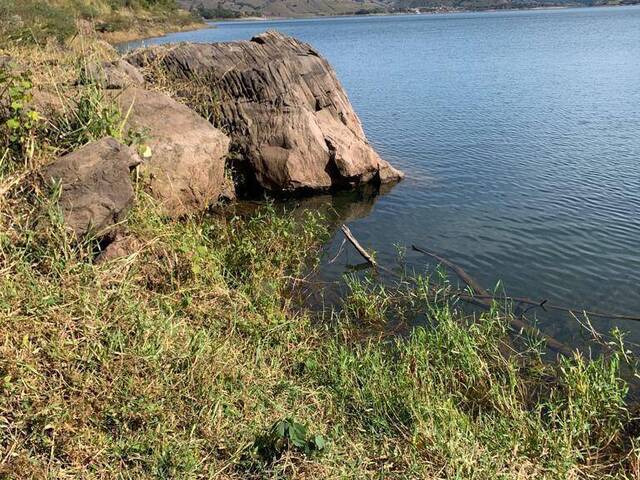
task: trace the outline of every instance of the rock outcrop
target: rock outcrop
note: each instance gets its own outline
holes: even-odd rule
[[[248,41],[213,44],[182,44],[172,47],[154,47],[135,52],[128,57],[129,62],[141,67],[156,63],[174,80],[208,86],[215,101],[211,107],[215,114],[214,122],[232,137],[232,150],[239,160],[236,167],[252,188],[256,186],[269,191],[318,191],[372,182],[381,183],[396,181],[402,178],[402,174],[380,158],[367,141],[360,122],[329,63],[311,46],[276,32],[267,32]]]
[[[146,137],[144,141],[150,148],[151,157],[147,159],[141,167],[142,172],[148,174],[149,186],[152,195],[160,202],[165,214],[178,216],[204,209],[216,201],[222,196],[228,197],[230,193],[225,177],[225,161],[229,148],[229,138],[193,111],[162,93],[135,88],[128,88],[116,97],[123,112],[128,115],[128,128],[132,128]]]
[[[130,176],[130,170],[140,163],[140,158],[132,149],[111,138],[105,138],[99,141],[91,143],[74,152],[64,156],[44,170],[43,175],[46,181],[51,185],[59,182],[61,190],[59,200],[59,204],[62,210],[65,225],[78,236],[82,236],[92,231],[100,235],[109,227],[121,221],[134,201],[134,192]]]

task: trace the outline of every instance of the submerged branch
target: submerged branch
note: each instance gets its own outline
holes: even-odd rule
[[[376,267],[378,266],[375,260],[372,255],[371,255],[364,249],[353,235],[349,227],[343,224],[341,229],[345,236],[358,252],[371,266]]]
[[[468,285],[474,293],[474,298],[486,298],[490,297],[490,293],[477,282],[464,270],[460,267],[452,262],[436,254],[416,246],[412,244],[412,249],[429,256],[435,259],[442,264],[446,266],[456,273],[464,283]]]
[[[544,310],[549,309],[572,314],[580,314],[594,317],[634,321],[640,321],[640,317],[632,315],[623,315],[604,312],[597,312],[584,309],[566,307],[549,304],[547,299],[539,301],[524,297],[503,296],[493,295],[482,288],[478,289],[477,284],[464,270],[452,262],[436,254],[419,247],[412,245],[412,249],[432,257],[455,272],[474,292],[474,298],[483,300],[502,301],[509,301],[529,305],[534,308],[538,307]]]
[[[420,251],[437,259],[450,268],[479,296],[470,295],[466,295],[461,292],[457,294],[458,298],[487,310],[491,308],[493,302],[487,297],[491,297],[486,289],[485,289],[460,267],[445,259],[417,247],[413,246],[415,250]],[[543,333],[537,328],[529,325],[519,318],[510,315],[509,320],[512,326],[523,332],[523,331],[541,337],[551,349],[562,355],[569,357],[573,354],[572,350],[566,345],[552,337]],[[367,262],[371,266],[378,268],[394,276],[399,277],[397,273],[379,265],[372,256],[357,240],[353,235],[351,231],[345,224],[341,228],[345,236]]]

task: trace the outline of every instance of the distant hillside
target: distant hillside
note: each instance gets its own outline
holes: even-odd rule
[[[118,40],[127,38],[161,34],[166,31],[182,29],[200,22],[199,18],[180,8],[176,0],[0,0],[0,41],[43,41],[50,37],[67,38],[75,34],[79,20],[91,22],[99,33],[109,39]]]
[[[389,8],[388,0],[179,0],[182,6],[199,14],[206,18],[229,18],[247,16],[294,17],[317,15],[334,15],[364,13],[386,12]]]
[[[640,3],[640,0],[179,0],[180,5],[206,18],[228,18],[252,16],[283,17],[298,17],[302,16],[354,14],[388,13],[419,10],[425,12],[446,11],[529,8],[549,6],[589,6],[612,5]]]

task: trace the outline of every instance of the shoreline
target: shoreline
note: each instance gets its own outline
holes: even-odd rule
[[[110,135],[130,144],[129,154],[145,152],[153,139],[179,145],[166,131],[180,127],[179,117],[163,116],[159,135],[140,126],[125,138],[123,127],[137,113],[114,102],[112,93],[94,77],[84,84],[86,59],[97,55],[88,44],[86,49],[16,50],[32,67],[28,85],[66,87],[57,93],[64,109],[34,117],[30,108],[18,107],[21,133],[5,151],[6,167],[0,170],[0,301],[0,419],[0,472],[19,472],[20,478],[150,478],[221,478],[229,479],[298,478],[302,480],[357,478],[571,478],[579,474],[594,478],[633,475],[639,458],[633,443],[638,421],[628,398],[628,385],[621,376],[626,351],[615,342],[607,356],[591,360],[577,353],[559,363],[533,339],[509,327],[509,311],[493,310],[476,317],[464,313],[448,284],[432,283],[427,273],[387,284],[354,269],[344,282],[345,291],[333,307],[315,311],[301,302],[308,291],[308,270],[321,261],[322,244],[334,230],[321,211],[278,211],[269,202],[247,215],[238,215],[233,206],[217,215],[192,214],[170,219],[145,188],[146,175],[126,160],[117,173],[131,188],[132,208],[113,226],[121,230],[106,247],[92,237],[76,238],[65,229],[59,192],[44,190],[32,172],[39,172]],[[386,329],[400,321],[408,335],[390,338]],[[108,174],[91,177],[111,179],[113,157],[104,157]],[[7,85],[25,85],[24,76],[11,74]],[[178,150],[153,146],[150,157]],[[8,139],[10,122],[0,121],[0,133]],[[31,87],[22,89],[17,100],[29,100]],[[184,84],[169,84],[170,89],[184,89]],[[414,327],[417,317],[427,322]]]
[[[312,19],[324,19],[372,17],[401,16],[422,16],[454,14],[479,13],[510,12],[515,11],[519,12],[547,10],[570,10],[604,8],[640,7],[640,0],[638,3],[632,4],[606,5],[578,5],[574,6],[568,5],[546,6],[535,7],[511,8],[470,9],[435,11],[421,11],[420,14],[407,11],[401,12],[386,12],[359,14],[351,13],[326,15],[316,14],[308,14],[293,16],[255,16],[239,18],[204,19],[207,24],[254,22],[282,21]]]
[[[215,28],[215,26],[208,23],[208,22],[196,23],[186,25],[180,28],[163,28],[161,27],[156,30],[150,30],[145,32],[125,31],[119,31],[107,33],[97,33],[97,37],[115,46],[132,42],[155,38],[160,38],[171,34],[210,29]]]

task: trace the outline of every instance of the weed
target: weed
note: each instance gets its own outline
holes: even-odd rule
[[[276,421],[270,428],[267,433],[257,438],[252,447],[254,454],[262,460],[269,463],[280,458],[283,453],[288,450],[294,449],[306,455],[321,451],[325,448],[326,442],[323,436],[318,434],[310,434],[306,425],[301,424],[290,418]]]
[[[41,121],[40,114],[29,106],[32,99],[31,89],[33,85],[27,72],[15,73],[10,67],[6,69],[0,67],[0,143],[6,146],[3,158],[24,159],[24,167],[31,168],[36,146],[36,131]],[[10,166],[4,165],[5,169]]]
[[[391,299],[383,285],[374,281],[369,276],[362,279],[352,274],[346,276],[345,280],[348,290],[344,300],[344,310],[350,319],[371,325],[380,325],[386,322]]]

